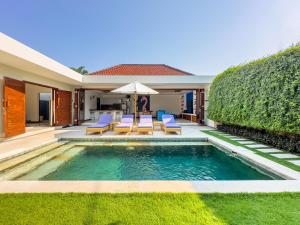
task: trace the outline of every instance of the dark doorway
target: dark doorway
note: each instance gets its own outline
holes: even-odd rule
[[[101,102],[100,98],[97,98],[97,110],[101,110]]]
[[[39,122],[49,122],[50,118],[50,107],[51,97],[51,93],[40,93],[39,96]]]
[[[193,113],[193,92],[190,92],[186,94],[186,113]]]

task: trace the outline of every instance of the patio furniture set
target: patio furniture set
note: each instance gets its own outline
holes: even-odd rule
[[[100,118],[98,122],[86,128],[86,134],[91,133],[99,133],[101,134],[106,131],[111,130],[117,133],[125,133],[129,134],[135,130],[138,133],[150,133],[153,135],[155,125],[160,125],[161,130],[166,133],[173,132],[181,134],[181,126],[176,123],[173,115],[167,114],[162,115],[162,121],[153,121],[152,115],[140,115],[140,119],[138,123],[134,123],[134,115],[123,115],[120,122],[114,122],[111,114],[103,114]]]

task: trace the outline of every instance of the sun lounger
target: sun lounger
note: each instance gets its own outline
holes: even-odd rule
[[[147,133],[151,132],[152,135],[153,133],[153,126],[152,115],[140,115],[140,121],[137,126],[137,132],[140,133]]]
[[[92,125],[87,127],[86,130],[86,134],[88,134],[90,132],[99,132],[101,134],[105,131],[110,129],[111,124],[112,120],[112,115],[110,114],[103,114],[100,118],[98,122]]]
[[[132,131],[133,127],[133,122],[134,116],[132,115],[123,115],[121,119],[121,122],[117,125],[115,126],[114,131],[118,133],[130,133]]]
[[[175,133],[179,132],[181,135],[181,126],[177,124],[176,123],[173,115],[168,114],[164,114],[163,116],[162,114],[162,121],[163,121],[162,125],[162,129],[165,133],[172,132],[177,132]]]

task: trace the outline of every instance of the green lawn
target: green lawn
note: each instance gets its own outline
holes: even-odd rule
[[[39,224],[44,225],[51,224],[68,224],[72,225],[81,224],[105,224],[116,225],[120,224],[141,225],[160,224],[164,225],[173,224],[189,224],[198,225],[203,224],[258,225],[278,224],[287,225],[295,225],[300,224],[300,193],[258,194],[187,194],[155,193],[143,194],[133,193],[135,194],[0,194],[0,224],[6,225],[13,224],[27,224],[34,225]]]

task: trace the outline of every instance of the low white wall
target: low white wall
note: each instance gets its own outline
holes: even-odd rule
[[[26,121],[37,122],[39,121],[39,94],[42,93],[51,93],[51,89],[40,86],[30,84],[26,84],[25,86],[26,100]],[[49,111],[50,114],[51,110],[51,108]]]

